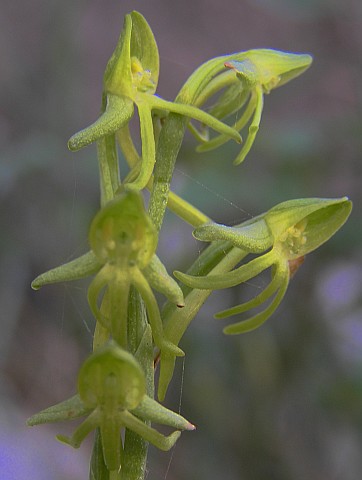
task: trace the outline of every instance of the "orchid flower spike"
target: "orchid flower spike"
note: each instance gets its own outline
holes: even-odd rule
[[[88,298],[89,304],[95,317],[111,334],[114,339],[123,347],[127,347],[127,319],[129,292],[132,284],[138,291],[145,303],[155,343],[161,350],[166,349],[170,354],[182,356],[183,352],[164,337],[163,328],[157,301],[143,272],[150,263],[155,253],[157,245],[157,233],[144,207],[141,193],[134,191],[129,191],[121,194],[102,208],[94,218],[90,228],[89,240],[93,252],[98,261],[102,266],[91,283],[88,290]],[[98,300],[105,288],[103,299],[107,302],[105,309],[98,306]]]
[[[209,126],[219,132],[239,142],[241,141],[239,133],[233,128],[228,126],[212,116],[193,106],[171,102],[162,99],[155,94],[159,75],[159,56],[157,46],[152,32],[147,22],[141,14],[135,11],[125,16],[124,27],[115,50],[108,63],[104,77],[104,89],[103,112],[97,121],[85,129],[72,136],[68,143],[69,149],[75,151],[107,135],[112,135],[128,124],[134,113],[134,105],[136,105],[140,122],[140,132],[142,143],[142,164],[135,178],[126,186],[133,189],[143,189],[151,178],[155,161],[155,137],[153,128],[152,115],[153,110],[172,112],[195,119]]]
[[[217,101],[208,111],[215,117],[222,120],[232,115],[237,118],[234,127],[237,131],[241,131],[249,123],[248,135],[234,163],[236,165],[241,164],[252,147],[259,128],[263,108],[264,94],[268,94],[274,89],[281,86],[300,75],[311,65],[312,57],[307,54],[295,54],[269,49],[255,49],[238,54],[235,60],[231,59],[225,62],[225,67],[232,71],[222,73],[213,79],[195,104],[200,106],[216,93],[222,89],[226,88]],[[205,126],[200,134],[193,126],[191,130],[202,143],[197,147],[197,151],[202,152],[216,148],[228,141],[228,137],[222,134],[209,140],[208,131]]]
[[[146,394],[146,382],[145,375],[138,361],[128,352],[111,340],[107,345],[95,351],[84,363],[79,371],[78,382],[78,395],[70,399],[77,408],[82,404],[83,414],[87,413],[88,417],[83,421],[70,438],[63,435],[58,435],[57,439],[75,448],[79,447],[84,439],[93,429],[100,428],[104,460],[107,467],[110,471],[118,471],[121,467],[121,463],[123,447],[121,436],[121,428],[128,428],[161,450],[167,451],[173,446],[181,434],[180,430],[194,430],[195,426],[178,414],[167,409]],[[66,408],[61,404],[40,413],[28,420],[29,425],[39,424],[47,416],[47,421],[51,421],[51,417],[58,421],[66,418],[60,418],[59,412],[69,412],[70,404],[68,399]],[[177,429],[167,437],[145,423],[149,421],[170,426]]]
[[[186,285],[196,289],[221,289],[231,287],[245,282],[258,275],[263,271],[272,267],[270,283],[262,292],[250,301],[218,313],[215,318],[224,318],[251,310],[274,297],[267,307],[261,312],[242,321],[228,326],[223,330],[225,334],[238,334],[253,330],[265,322],[272,314],[280,304],[286,292],[291,277],[303,261],[305,255],[311,252],[327,241],[346,221],[351,211],[352,203],[346,197],[339,199],[320,199],[316,198],[292,200],[281,203],[265,213],[236,227],[230,227],[213,223],[206,224],[195,229],[194,236],[201,241],[228,240],[232,245],[252,254],[262,254],[247,263],[231,271],[221,275],[195,276],[189,275],[179,272],[173,274]]]

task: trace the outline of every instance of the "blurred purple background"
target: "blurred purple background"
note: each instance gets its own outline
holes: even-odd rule
[[[213,56],[254,48],[265,47],[314,54],[314,65],[303,76],[266,97],[262,125],[254,147],[242,168],[231,165],[236,149],[231,144],[209,154],[194,154],[195,141],[189,135],[180,154],[173,189],[220,222],[237,223],[286,199],[307,196],[339,197],[347,194],[355,203],[349,223],[327,244],[308,257],[292,284],[283,306],[262,329],[241,337],[226,338],[212,313],[240,301],[241,289],[228,290],[212,297],[188,331],[181,345],[186,352],[182,396],[182,413],[199,427],[195,433],[183,435],[172,455],[166,454],[151,449],[148,479],[268,480],[359,480],[362,469],[362,374],[361,163],[362,113],[361,109],[362,3],[358,0],[191,1],[37,0],[21,1],[3,0],[0,18],[0,133],[1,257],[0,414],[0,469],[3,480],[50,479],[82,480],[87,478],[90,440],[77,452],[53,440],[54,434],[72,432],[73,424],[28,428],[23,425],[27,416],[74,393],[77,369],[91,348],[93,321],[85,298],[87,282],[47,287],[34,293],[29,282],[40,273],[87,250],[88,225],[98,206],[98,184],[95,147],[89,147],[74,155],[65,148],[68,137],[93,121],[99,112],[103,70],[116,43],[126,13],[136,8],[147,18],[158,43],[162,63],[158,93],[170,101],[195,67]],[[200,247],[178,220],[169,214],[159,249],[171,268],[185,269],[196,256]],[[167,404],[178,409],[183,366],[180,361]],[[262,286],[262,278],[247,286],[251,295]]]

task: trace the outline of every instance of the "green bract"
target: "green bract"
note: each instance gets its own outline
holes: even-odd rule
[[[89,238],[92,249],[99,262],[103,265],[91,283],[88,290],[88,301],[95,317],[112,335],[115,340],[122,346],[127,347],[127,319],[129,292],[132,284],[139,292],[145,302],[155,344],[161,349],[169,350],[174,355],[183,355],[183,351],[165,339],[158,305],[148,281],[141,271],[149,265],[157,247],[157,234],[144,208],[141,193],[134,191],[128,191],[121,194],[101,209],[95,217],[91,225]],[[103,308],[98,306],[98,299],[105,288],[102,302]]]
[[[248,137],[234,162],[235,166],[240,164],[245,158],[252,146],[259,128],[263,106],[263,96],[272,90],[283,85],[303,73],[311,65],[312,57],[307,54],[295,54],[269,49],[257,49],[239,53],[236,59],[227,60],[224,65],[232,71],[222,73],[215,77],[200,95],[196,104],[200,106],[221,89],[227,88],[208,112],[220,120],[232,116],[236,119],[234,127],[240,132],[250,121]],[[209,139],[208,131],[205,127],[199,133],[195,128],[191,128],[193,132],[202,143],[196,151],[205,151],[216,148],[226,142],[228,138],[224,135],[219,136]]]
[[[215,317],[223,318],[247,311],[260,305],[275,295],[272,301],[263,311],[248,319],[226,327],[223,331],[228,334],[236,334],[252,330],[258,327],[275,311],[285,294],[289,283],[290,277],[302,261],[304,256],[317,248],[324,243],[342,226],[349,216],[352,206],[351,202],[346,197],[339,199],[320,199],[316,198],[293,200],[279,204],[267,212],[237,227],[229,227],[212,223],[199,227],[194,231],[194,235],[197,239],[206,241],[223,240],[229,240],[232,245],[250,253],[258,254],[266,251],[266,253],[231,271],[221,275],[195,276],[174,272],[177,278],[190,287],[198,289],[219,289],[231,287],[247,281],[273,265],[271,282],[260,294],[250,301],[219,313]]]
[[[123,127],[127,125],[134,112],[134,104],[137,108],[140,122],[140,129],[142,144],[142,163],[141,168],[137,167],[137,176],[127,184],[127,188],[138,189],[144,189],[151,177],[155,161],[155,139],[152,118],[152,111],[156,109],[167,112],[172,112],[193,118],[211,127],[217,131],[237,141],[241,141],[240,135],[232,128],[199,109],[193,106],[166,101],[155,95],[159,73],[159,57],[156,43],[151,30],[143,16],[137,12],[133,12],[125,17],[124,27],[116,48],[107,66],[104,77],[104,89],[103,112],[100,118],[90,126],[72,136],[67,144],[71,150],[77,150],[105,136],[114,134]]]
[[[119,347],[115,342],[109,342],[106,346],[94,352],[84,363],[79,371],[78,384],[79,398],[75,397],[77,404],[81,401],[89,413],[87,417],[70,438],[60,435],[56,436],[59,440],[74,447],[78,448],[86,436],[96,428],[100,429],[105,464],[110,471],[119,470],[121,466],[122,450],[121,429],[126,428],[135,432],[146,440],[162,450],[169,450],[175,443],[181,434],[178,430],[165,437],[143,421],[151,421],[167,425],[180,430],[192,430],[196,428],[181,416],[167,409],[146,395],[146,382],[144,372],[135,358],[128,352]],[[39,419],[46,412],[42,412],[37,415],[38,421],[29,419],[28,424],[42,423]]]

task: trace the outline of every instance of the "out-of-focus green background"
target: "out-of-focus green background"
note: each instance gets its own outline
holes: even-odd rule
[[[231,144],[210,154],[194,154],[195,141],[189,135],[179,159],[173,188],[218,221],[235,224],[284,200],[304,196],[351,196],[355,208],[347,225],[331,241],[309,257],[294,279],[283,306],[263,328],[246,336],[226,338],[212,313],[241,300],[241,288],[213,296],[189,329],[181,345],[187,353],[184,365],[180,359],[167,404],[177,409],[181,400],[181,412],[197,425],[197,432],[184,434],[171,455],[151,449],[148,479],[247,480],[358,480],[362,473],[362,375],[361,162],[362,114],[361,110],[362,4],[359,0],[185,0],[181,1],[159,0],[122,1],[108,0],[3,0],[0,15],[0,176],[1,216],[0,257],[1,261],[0,400],[0,470],[3,480],[82,480],[87,478],[90,440],[77,452],[52,440],[56,433],[71,433],[73,425],[26,428],[23,423],[29,415],[74,393],[77,369],[91,348],[93,321],[85,299],[87,282],[45,287],[37,293],[30,289],[30,281],[38,274],[87,250],[87,226],[98,207],[98,185],[95,149],[93,145],[76,154],[67,151],[66,143],[71,134],[92,122],[98,115],[104,67],[117,41],[124,14],[134,9],[144,14],[156,35],[161,59],[160,95],[171,101],[189,74],[200,64],[213,56],[259,47],[313,53],[314,65],[301,77],[266,97],[262,126],[253,149],[243,166],[236,168],[230,163],[237,149]],[[170,268],[184,269],[197,256],[200,247],[178,220],[168,215],[167,227],[160,241],[160,251]],[[263,286],[262,278],[247,286],[250,296]]]

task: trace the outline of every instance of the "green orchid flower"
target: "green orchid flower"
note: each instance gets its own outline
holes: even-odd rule
[[[239,142],[241,138],[237,131],[194,106],[163,100],[155,94],[157,86],[159,73],[159,58],[157,46],[152,31],[143,16],[137,12],[133,12],[125,16],[124,27],[116,48],[107,65],[104,77],[104,94],[102,114],[96,122],[71,137],[68,143],[69,149],[75,151],[103,137],[114,134],[128,124],[134,113],[134,104],[137,108],[140,124],[140,132],[142,143],[142,165],[138,169],[136,178],[128,183],[126,187],[139,190],[144,188],[150,180],[155,162],[155,137],[152,116],[153,111],[173,112],[202,122],[219,132]]]
[[[352,203],[346,197],[339,199],[320,199],[316,198],[292,200],[281,203],[265,213],[236,227],[230,227],[214,223],[210,223],[195,229],[194,236],[198,239],[204,241],[227,240],[235,247],[251,254],[261,254],[247,263],[231,271],[219,275],[197,276],[189,275],[179,272],[173,274],[186,285],[192,288],[211,290],[227,288],[243,283],[258,275],[266,269],[271,268],[271,281],[263,291],[252,300],[218,313],[215,318],[224,318],[248,311],[261,305],[272,298],[268,306],[261,312],[243,321],[227,326],[223,332],[227,334],[237,334],[253,330],[263,324],[274,312],[281,302],[287,290],[291,277],[302,262],[305,256],[327,241],[346,221],[351,211]]]
[[[183,352],[164,337],[163,328],[157,301],[143,271],[150,263],[155,253],[157,245],[157,234],[153,225],[144,208],[142,197],[140,193],[135,191],[131,191],[121,194],[102,208],[97,214],[91,224],[89,237],[91,248],[98,261],[102,266],[88,288],[88,301],[93,313],[96,318],[112,335],[115,340],[123,347],[127,347],[127,319],[129,292],[132,284],[138,291],[145,303],[155,343],[160,349],[164,349],[177,356],[184,356]],[[104,291],[103,300],[107,301],[106,313],[98,304],[98,300]],[[161,272],[164,276],[160,281],[167,279],[166,272]]]
[[[145,375],[139,363],[131,354],[120,347],[112,340],[108,344],[94,352],[83,364],[78,375],[78,394],[67,401],[50,408],[28,419],[28,425],[34,425],[51,421],[58,421],[77,417],[85,414],[89,415],[76,430],[70,438],[59,434],[56,439],[78,449],[83,440],[92,430],[99,428],[101,437],[104,460],[109,471],[119,471],[121,467],[123,447],[121,436],[121,429],[126,428],[136,433],[145,440],[160,449],[166,451],[173,446],[181,434],[180,430],[194,430],[195,426],[179,415],[165,408],[146,394],[146,382]],[[145,423],[145,421],[168,425],[177,430],[168,436],[164,435]]]
[[[208,111],[212,115],[221,120],[231,116],[237,119],[233,127],[239,132],[249,124],[248,136],[233,164],[238,165],[243,161],[253,145],[260,124],[264,100],[264,95],[281,86],[300,75],[311,65],[312,57],[307,54],[295,54],[269,49],[255,49],[238,54],[237,59],[226,60],[225,65],[230,71],[224,72],[215,77],[203,91],[195,104],[199,107],[221,90],[225,89],[216,102]],[[199,131],[192,125],[191,130],[201,143],[196,150],[200,152],[207,151],[218,147],[228,141],[228,137],[220,135],[210,139],[206,125]]]

